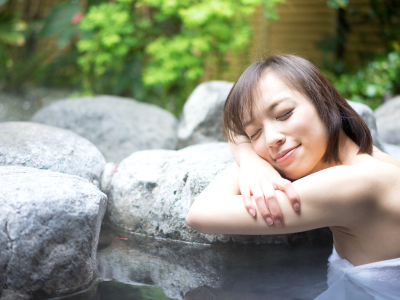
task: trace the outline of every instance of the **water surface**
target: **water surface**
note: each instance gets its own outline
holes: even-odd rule
[[[303,246],[275,245],[240,245],[231,243],[210,245],[180,242],[134,234],[107,226],[103,226],[101,233],[97,257],[98,273],[102,282],[97,287],[96,300],[121,299],[170,299],[205,300],[220,299],[241,300],[250,299],[254,300],[263,299],[312,299],[322,292],[327,288],[326,282],[327,260],[332,250],[332,246],[311,245]]]

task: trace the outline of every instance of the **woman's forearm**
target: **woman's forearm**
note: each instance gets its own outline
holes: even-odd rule
[[[295,182],[294,186],[302,199],[302,210],[294,211],[290,206],[287,195],[281,191],[277,191],[276,198],[285,217],[282,227],[269,226],[265,223],[257,206],[258,213],[256,217],[252,217],[247,213],[240,196],[236,196],[238,191],[239,166],[235,163],[218,175],[193,203],[187,218],[188,225],[195,229],[204,233],[215,234],[277,234],[302,231],[327,226],[340,226],[347,227],[358,223],[360,219],[366,218],[372,210],[376,209],[375,200],[380,192],[381,184],[376,184],[377,179],[373,170],[378,173],[384,173],[381,166],[378,172],[374,166],[365,165],[332,167],[304,177]],[[255,205],[255,199],[251,196],[251,200]]]
[[[257,154],[254,150],[248,137],[238,135],[234,137],[235,141],[229,143],[231,151],[238,165],[240,166],[242,161],[246,161],[247,160],[252,159],[260,161],[263,161],[271,167],[271,170],[274,169],[271,165],[262,158],[257,155]]]
[[[282,178],[278,171],[272,167],[272,165],[256,153],[248,137],[237,135],[234,138],[234,142],[230,143],[231,150],[240,169],[239,185],[245,207],[249,214],[254,217],[260,213],[266,223],[270,225],[274,224],[278,226],[282,226],[283,216],[279,204],[276,198],[276,190],[281,190],[285,192],[294,210],[297,211],[300,209],[300,200],[297,193],[289,181]],[[249,198],[253,195],[255,203]],[[258,210],[254,209],[257,205]]]

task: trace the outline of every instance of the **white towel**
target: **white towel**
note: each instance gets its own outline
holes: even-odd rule
[[[400,258],[382,261],[356,266],[352,265],[348,260],[340,258],[334,247],[333,252],[329,258],[328,267],[328,289],[314,300],[342,300],[346,299],[353,300],[370,300],[368,299],[385,300],[400,299]]]

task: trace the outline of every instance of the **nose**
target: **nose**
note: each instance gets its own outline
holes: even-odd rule
[[[281,145],[285,143],[286,139],[284,134],[281,132],[274,126],[268,125],[270,126],[265,127],[265,135],[266,147],[269,148],[273,148]]]

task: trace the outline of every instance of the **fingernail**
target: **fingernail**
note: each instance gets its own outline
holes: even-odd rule
[[[294,206],[294,210],[297,211],[301,208],[300,207],[298,203],[295,203]]]
[[[267,216],[266,221],[268,225],[272,225],[273,224],[273,220],[269,217],[268,218]]]
[[[254,211],[252,210],[254,209],[249,209],[249,212],[252,217],[256,216],[255,215]]]
[[[282,221],[280,219],[276,219],[275,222],[274,222],[277,227],[281,227],[282,225]]]

